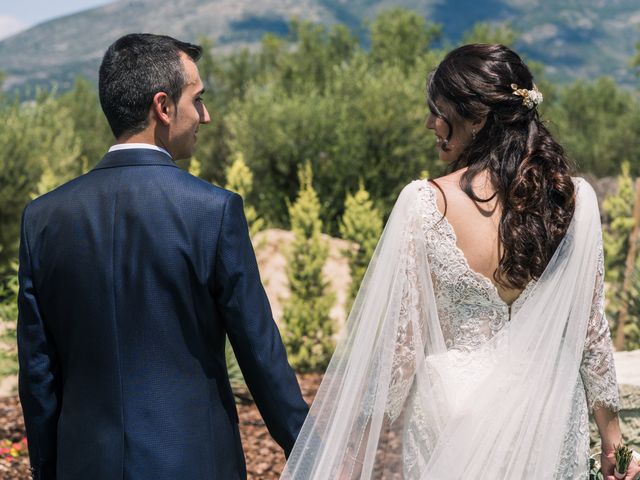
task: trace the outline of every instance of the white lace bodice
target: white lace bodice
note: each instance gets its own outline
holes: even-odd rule
[[[535,285],[532,281],[510,307],[503,301],[493,283],[487,278],[471,269],[463,253],[457,246],[455,231],[437,208],[435,189],[425,181],[419,181],[418,212],[421,223],[411,235],[421,235],[426,239],[427,257],[431,271],[439,320],[447,349],[464,351],[476,349],[500,332],[525,301]],[[615,411],[619,410],[618,393],[608,323],[604,314],[604,273],[602,248],[600,248],[597,275],[579,377],[576,381],[573,405],[557,478],[576,478],[587,474],[589,440],[588,435],[588,410],[604,407]],[[412,367],[415,363],[416,346],[412,343],[409,318],[423,318],[424,299],[420,298],[420,287],[417,283],[416,266],[410,259],[407,274],[409,280],[407,290],[404,294],[392,373],[393,377],[387,402],[388,414],[392,421],[399,414],[406,402],[411,402]],[[421,420],[420,405],[414,404],[410,424],[405,426],[405,477],[412,478],[411,471],[414,466],[421,467],[429,453],[422,450],[420,439],[434,434]],[[413,247],[409,245],[410,256]]]

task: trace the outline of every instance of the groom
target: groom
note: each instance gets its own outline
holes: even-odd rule
[[[108,48],[101,65],[99,84],[100,102],[117,142],[92,171],[31,202],[24,210],[21,231],[18,341],[20,368],[20,394],[25,420],[34,479],[115,480],[228,480],[246,478],[236,410],[225,364],[225,336],[229,337],[249,388],[272,436],[289,453],[307,412],[262,287],[239,196],[198,179],[175,166],[175,160],[191,156],[199,126],[211,120],[202,99],[203,87],[196,64],[202,48],[164,36],[134,33],[121,38]]]

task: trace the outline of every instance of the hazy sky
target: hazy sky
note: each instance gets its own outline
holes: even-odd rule
[[[100,5],[113,2],[115,0],[0,0],[0,39],[7,37],[29,27],[50,19],[88,9]]]

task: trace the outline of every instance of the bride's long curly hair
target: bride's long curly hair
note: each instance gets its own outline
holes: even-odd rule
[[[466,120],[476,121],[486,117],[485,124],[458,158],[450,164],[450,171],[468,167],[460,179],[460,187],[475,202],[488,202],[496,196],[502,207],[502,214],[499,226],[499,238],[502,252],[494,278],[502,286],[523,289],[529,281],[540,277],[568,229],[575,207],[574,185],[570,177],[571,165],[560,144],[555,141],[541,120],[536,107],[529,108],[523,104],[523,97],[515,94],[511,85],[530,90],[534,88],[532,74],[520,57],[512,50],[500,44],[469,44],[451,51],[427,80],[428,109],[450,127],[443,149],[453,133],[452,121],[436,107],[436,102],[448,104],[455,115]],[[487,171],[495,193],[489,198],[481,198],[473,191],[472,181],[481,171]]]

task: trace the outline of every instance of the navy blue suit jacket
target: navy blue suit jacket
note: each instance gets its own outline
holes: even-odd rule
[[[308,411],[289,363],[260,280],[240,197],[196,178],[178,168],[165,153],[144,148],[109,152],[92,171],[31,202],[24,210],[21,230],[18,340],[20,368],[19,389],[25,420],[32,468],[36,479],[112,480],[116,479],[183,480],[246,478],[246,472],[238,428],[238,419],[225,365],[225,334],[230,340],[247,383],[271,435],[289,453]]]

